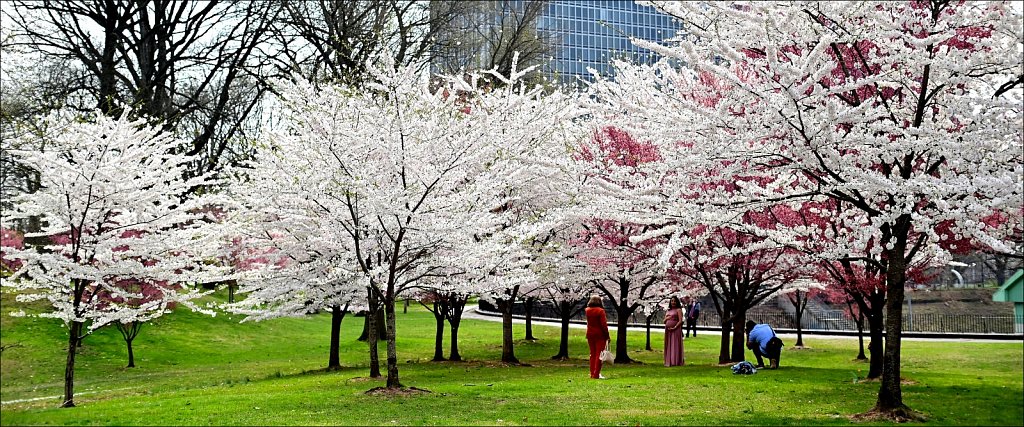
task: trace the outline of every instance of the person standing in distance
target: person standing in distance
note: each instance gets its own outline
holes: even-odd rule
[[[700,312],[701,309],[700,302],[695,299],[688,298],[689,302],[686,308],[686,337],[689,338],[691,329],[692,329],[694,338],[697,334],[696,327]]]
[[[589,301],[585,313],[587,321],[587,327],[586,336],[588,341],[590,352],[590,377],[594,379],[606,379],[600,372],[602,363],[600,359],[600,354],[610,342],[610,338],[605,311],[603,307],[603,301],[601,297],[597,295],[593,295]]]

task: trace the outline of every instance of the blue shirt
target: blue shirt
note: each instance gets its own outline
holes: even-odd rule
[[[770,339],[776,335],[770,326],[766,324],[758,324],[750,331],[748,341],[756,342],[759,346],[761,353],[766,354],[767,352],[767,344]]]

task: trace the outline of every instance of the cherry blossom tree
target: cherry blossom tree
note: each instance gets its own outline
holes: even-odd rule
[[[609,299],[614,307],[617,319],[616,331],[615,363],[630,363],[627,336],[629,318],[650,299],[661,297],[652,293],[664,276],[664,270],[657,260],[666,239],[662,236],[642,238],[653,230],[653,225],[631,221],[628,217],[616,216],[614,207],[622,203],[608,204],[608,198],[598,196],[590,199],[589,211],[598,214],[582,221],[580,232],[571,242],[578,247],[577,256],[595,271],[594,289]],[[658,163],[661,159],[657,147],[649,142],[639,141],[627,132],[614,126],[605,126],[599,121],[590,142],[580,146],[576,158],[584,175],[591,177],[592,186],[598,188],[611,186],[637,191],[633,185],[635,176],[645,174],[641,171],[645,164]],[[633,210],[632,200],[627,197],[625,202]]]
[[[747,311],[768,299],[789,291],[807,274],[803,266],[806,262],[797,251],[780,245],[756,233],[760,228],[770,226],[764,219],[749,211],[740,224],[712,226],[701,225],[685,232],[674,235],[669,245],[673,249],[670,263],[671,275],[685,288],[702,288],[708,292],[722,321],[722,334],[719,358],[720,363],[744,361],[745,348],[744,327]]]
[[[190,290],[187,284],[220,274],[214,267],[205,265],[201,259],[216,253],[218,236],[203,208],[223,201],[215,195],[182,198],[192,187],[218,184],[210,174],[184,180],[188,168],[197,158],[174,153],[180,142],[137,119],[111,118],[98,114],[71,120],[50,116],[52,133],[43,134],[46,151],[18,151],[13,153],[21,164],[39,172],[42,185],[36,193],[15,196],[12,210],[3,212],[3,224],[32,217],[41,218],[42,229],[25,237],[51,239],[44,246],[5,250],[6,256],[23,264],[10,278],[4,278],[2,284],[19,290],[18,301],[48,300],[53,309],[38,316],[60,319],[68,329],[68,338],[63,407],[74,406],[74,370],[77,344],[91,331],[110,323],[130,324],[160,316],[172,302],[197,310],[202,310],[191,301],[202,294]],[[134,290],[128,283],[144,283],[159,287],[159,293],[148,293],[149,286]]]
[[[954,219],[952,236],[967,235],[998,252],[1012,252],[1005,239],[1021,220],[1019,215],[996,227],[982,220],[995,212],[1020,213],[1024,166],[1022,140],[1022,13],[1002,2],[913,1],[909,2],[864,2],[712,3],[650,2],[654,7],[682,21],[689,34],[664,44],[638,40],[634,43],[720,79],[730,87],[713,106],[687,100],[669,102],[674,85],[664,85],[660,96],[651,91],[622,89],[633,98],[618,97],[633,121],[665,136],[659,145],[665,158],[677,158],[666,151],[682,135],[701,135],[700,153],[672,163],[678,169],[691,169],[703,159],[729,160],[732,169],[750,175],[750,161],[762,166],[756,172],[774,178],[771,186],[748,186],[735,199],[759,203],[816,198],[838,199],[865,216],[868,226],[849,227],[856,233],[849,247],[838,245],[821,255],[839,260],[868,246],[864,242],[874,240],[870,255],[883,258],[887,303],[882,380],[876,405],[867,415],[904,419],[918,417],[903,403],[900,369],[902,308],[907,269],[944,239],[935,230],[938,223]],[[664,83],[682,74],[672,73],[652,81]]]
[[[372,82],[361,86],[314,86],[306,82],[286,83],[280,89],[284,115],[278,128],[270,133],[255,169],[277,177],[263,189],[278,194],[276,185],[288,185],[294,196],[317,206],[302,214],[319,217],[315,230],[347,256],[360,284],[369,289],[368,307],[380,302],[385,312],[387,352],[387,389],[399,388],[395,315],[395,300],[428,280],[445,275],[447,265],[438,255],[455,250],[467,235],[489,235],[503,219],[499,208],[508,202],[510,181],[527,170],[519,159],[532,145],[560,133],[566,114],[564,95],[526,87],[519,83],[523,73],[516,69],[510,77],[491,74],[507,83],[497,89],[481,86],[479,76],[426,80],[410,69],[383,64],[371,68]]]

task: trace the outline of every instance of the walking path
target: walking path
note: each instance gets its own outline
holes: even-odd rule
[[[904,336],[901,340],[910,341],[965,342],[980,342],[1001,343],[1012,342],[1004,339],[953,338],[931,338],[909,337]],[[500,315],[493,315],[480,311],[478,307],[468,308],[464,313],[463,318],[499,322],[503,321]],[[804,339],[811,337],[818,339],[857,339],[857,335],[816,335],[804,331]],[[720,339],[722,331],[710,329],[698,329],[701,336],[709,335]],[[560,322],[545,320],[535,320],[531,323],[538,325],[560,327]],[[777,333],[781,338],[789,338],[793,343],[796,339],[796,333]],[[646,327],[629,326],[627,331],[634,332],[646,332]],[[662,326],[652,324],[651,333],[663,333]],[[585,329],[586,325],[577,323],[570,323],[569,327],[575,329]],[[525,320],[514,316],[512,324],[525,325]],[[610,328],[614,331],[614,324],[610,324]],[[865,340],[869,340],[866,333]]]

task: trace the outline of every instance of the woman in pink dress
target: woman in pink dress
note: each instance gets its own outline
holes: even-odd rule
[[[678,297],[673,296],[670,300],[668,309],[665,316],[665,329],[664,360],[665,366],[679,366],[684,365],[683,342],[682,337],[683,315]]]

